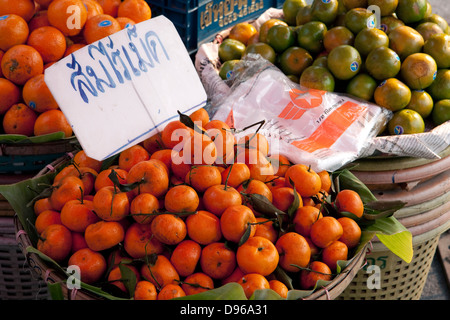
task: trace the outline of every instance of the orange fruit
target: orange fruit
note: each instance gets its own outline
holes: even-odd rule
[[[8,14],[15,14],[22,17],[27,22],[32,18],[36,10],[36,6],[33,0],[0,0],[0,16]]]
[[[7,15],[0,16],[0,49],[5,51],[15,45],[21,44],[25,44],[27,40],[29,33],[29,28],[27,23],[21,16],[14,14],[9,14]]]
[[[133,20],[127,17],[117,17],[116,20],[119,24],[122,30],[130,26],[132,26],[136,24]]]
[[[48,20],[50,24],[58,29],[66,36],[75,36],[79,34],[83,28],[86,22],[87,18],[87,10],[84,4],[81,0],[53,0],[49,5],[47,9]]]
[[[311,257],[311,253],[310,248],[305,238],[301,235],[295,232],[287,232],[278,238],[275,244],[277,250],[279,255],[279,265],[285,270],[289,272],[299,272],[300,270],[297,266],[304,268],[308,265]]]
[[[342,242],[337,240],[333,242],[322,250],[322,258],[321,260],[333,271],[335,271],[337,267],[337,261],[342,260],[347,260],[348,256],[348,247]]]
[[[140,182],[139,186],[133,189],[134,194],[144,193],[147,192],[152,194],[156,197],[159,197],[163,195],[167,192],[169,185],[169,179],[166,166],[162,161],[155,159],[149,159],[151,160],[142,161],[136,164],[132,167],[128,173],[127,178],[127,183]]]
[[[238,188],[244,181],[246,181],[250,179],[250,171],[248,167],[245,163],[234,163],[226,168],[221,174],[222,178],[222,184],[228,184],[226,185],[234,188]]]
[[[134,145],[120,152],[118,162],[119,168],[128,171],[136,164],[142,161],[145,161],[150,159],[150,155],[146,149],[142,146],[138,144],[139,145]]]
[[[47,11],[46,9],[42,9],[42,7],[41,6],[41,10],[37,11],[36,12],[33,16],[28,23],[29,32],[30,32],[37,28],[44,26],[49,26]]]
[[[186,174],[185,182],[198,192],[202,193],[209,187],[214,185],[218,185],[222,183],[222,176],[220,170],[216,166],[206,165],[200,165],[198,166],[193,166],[187,175]]]
[[[169,284],[178,284],[178,280],[180,280],[180,277],[176,270],[170,261],[166,256],[162,255],[157,255],[150,258],[148,263],[144,263],[141,267],[141,274],[142,278],[147,280],[151,282],[155,285],[157,289],[162,290],[160,289]]]
[[[106,186],[97,191],[94,196],[93,201],[94,210],[98,216],[102,219],[106,221],[119,221],[128,216],[129,214],[129,206],[130,208],[129,199],[127,193],[118,191],[114,187],[110,186]]]
[[[107,277],[107,281],[112,285],[116,286],[117,287],[124,292],[127,292],[127,289],[122,278],[122,273],[121,268],[117,265],[112,268],[109,272]],[[136,278],[136,282],[140,280],[140,276],[139,272],[136,267],[130,264],[123,264],[123,267],[128,269],[135,274]]]
[[[183,282],[181,286],[186,295],[191,295],[203,292],[210,290],[214,288],[214,282],[212,278],[204,273],[200,272],[197,272],[186,277]]]
[[[273,200],[272,202],[275,207],[285,212],[287,212],[289,208],[292,204],[294,200],[294,189],[290,187],[277,187],[279,188],[274,188],[272,191]],[[302,201],[300,197],[299,196],[300,204],[300,208],[302,205]]]
[[[338,219],[338,221],[341,225],[343,229],[343,233],[342,235],[338,240],[343,243],[346,244],[349,249],[351,249],[355,247],[359,244],[361,236],[361,229],[357,223],[352,219],[347,217],[342,217]]]
[[[103,8],[97,0],[82,0],[82,1],[86,8],[87,12],[87,19],[97,15],[102,14],[104,13]]]
[[[83,248],[73,253],[70,257],[68,261],[68,265],[74,265],[79,266],[80,270],[81,281],[88,284],[92,284],[100,280],[106,271],[108,266],[104,257],[101,253],[94,251],[88,248]]]
[[[198,165],[212,165],[216,161],[217,157],[217,151],[216,146],[214,142],[211,138],[206,135],[198,133],[194,133],[193,135],[188,137],[183,146],[182,150],[180,152],[180,156],[182,153],[182,158],[183,162],[187,164]]]
[[[359,218],[361,218],[364,212],[364,205],[359,195],[355,190],[345,189],[338,192],[336,196],[335,203],[336,209],[337,207],[338,212],[349,212],[355,215]]]
[[[206,245],[218,241],[222,238],[222,234],[221,230],[220,221],[218,217],[212,213],[204,210],[200,210],[193,214],[188,216],[185,221],[189,238],[202,245]]]
[[[192,187],[185,185],[178,185],[169,189],[165,196],[164,201],[165,207],[167,211],[175,213],[188,212],[195,212],[199,205],[199,198],[197,193]]]
[[[92,158],[88,156],[84,150],[80,150],[80,151],[76,153],[73,159],[74,164],[78,166],[79,167],[88,167],[93,169],[97,172],[100,172],[101,170],[102,165],[102,161],[97,160]]]
[[[270,240],[264,237],[256,236],[251,236],[246,242],[239,246],[236,252],[236,258],[239,268],[245,273],[258,273],[264,276],[271,274],[277,267],[280,258],[276,247]]]
[[[52,224],[47,226],[41,234],[37,243],[37,249],[55,261],[60,262],[67,258],[70,253],[72,245],[72,235],[69,229],[64,226],[60,224]]]
[[[41,56],[37,50],[30,46],[25,44],[19,44],[21,45],[16,45],[8,49],[4,54],[1,61],[1,67],[4,77],[18,85],[24,85],[26,81],[36,75],[43,73],[44,68],[44,64]]]
[[[51,194],[49,198],[50,203],[54,210],[60,211],[64,207],[65,203],[71,200],[79,199],[84,192],[84,185],[81,179],[75,176],[71,175],[61,179],[61,180],[52,184],[52,190]]]
[[[155,216],[151,223],[151,230],[154,237],[162,243],[170,245],[175,245],[181,242],[186,237],[187,233],[186,225],[184,221],[178,216],[171,214],[161,214],[156,216]]]
[[[32,110],[22,103],[18,103],[13,105],[8,109],[4,115],[3,120],[3,129],[6,134],[20,134],[28,136],[32,136],[34,131],[33,129],[37,119],[38,115]]]
[[[103,10],[103,13],[108,14],[114,17],[117,17],[117,14],[118,8],[121,2],[121,0],[95,0],[102,6]]]
[[[278,238],[278,230],[274,228],[273,221],[263,217],[256,217],[256,230],[254,236],[258,236],[266,238],[272,242],[273,243],[275,243]]]
[[[230,31],[229,38],[237,40],[241,42],[245,45],[247,46],[249,39],[254,35],[258,33],[257,29],[251,24],[247,22],[240,22],[233,26]]]
[[[121,30],[122,29],[120,25],[115,18],[109,15],[105,14],[99,14],[88,18],[84,26],[83,32],[83,36],[88,45],[89,44],[111,35]]]
[[[62,224],[61,221],[61,216],[59,212],[54,210],[49,209],[51,210],[45,210],[38,215],[35,221],[35,228],[37,233],[40,234],[43,232],[46,227],[52,224]]]
[[[186,277],[194,273],[200,258],[202,248],[198,243],[190,239],[186,239],[177,244],[172,253],[170,257],[170,261],[177,271],[181,277]]]
[[[199,109],[191,113],[189,116],[194,123],[203,127],[210,121],[210,118],[208,113],[206,109],[204,108],[199,108]],[[196,122],[200,122],[201,123],[196,123]]]
[[[159,203],[157,198],[153,195],[149,193],[141,193],[132,199],[130,205],[130,214],[137,223],[144,224],[150,224],[154,218],[154,214],[159,208]]]
[[[235,205],[227,208],[222,214],[220,218],[220,225],[222,234],[225,239],[233,242],[238,243],[242,237],[246,232],[247,228],[250,228],[250,232],[249,237],[253,236],[256,230],[256,226],[253,224],[257,221],[252,211],[249,207],[242,205]]]
[[[268,289],[270,289],[270,285],[268,281],[263,275],[256,273],[248,273],[241,277],[238,282],[242,287],[246,296],[248,299],[251,297],[255,290]]]
[[[83,43],[74,43],[72,44],[67,46],[66,50],[63,57],[65,57],[71,54],[79,49],[87,45]]]
[[[311,270],[302,270],[300,276],[300,284],[301,288],[305,290],[314,288],[318,280],[330,281],[332,278],[332,273],[329,267],[324,263],[320,261],[312,261],[308,268]]]
[[[93,204],[91,200],[80,200],[71,200],[66,203],[61,210],[60,217],[62,224],[66,226],[69,230],[80,233],[84,232],[89,225],[96,222],[100,220],[98,216],[94,213],[93,208]]]
[[[299,208],[295,213],[293,221],[294,229],[296,232],[305,237],[309,237],[310,235],[312,225],[319,219],[323,217],[319,209],[314,206],[304,206]]]
[[[202,252],[200,258],[200,266],[202,271],[209,276],[214,279],[222,279],[228,277],[235,270],[236,264],[236,256],[235,252],[227,247],[224,242],[213,242],[203,247]]]
[[[151,224],[142,224],[135,222],[130,225],[127,229],[125,233],[124,244],[124,248],[127,253],[133,258],[137,259],[142,258],[153,253],[158,254],[162,253],[164,248],[162,243],[157,240],[153,235],[151,229]]]
[[[73,133],[72,128],[67,119],[61,110],[57,109],[48,110],[41,113],[36,120],[34,127],[34,134],[35,136],[58,132],[63,132],[65,137],[71,137]]]
[[[32,109],[39,113],[59,108],[58,104],[47,86],[44,79],[44,74],[40,74],[31,78],[27,81],[23,87],[22,91],[22,95],[25,103]]]
[[[146,1],[142,0],[125,0],[118,6],[117,17],[127,17],[131,19],[137,23],[150,19],[152,16],[152,12],[150,7]]]
[[[285,174],[286,184],[287,186],[294,187],[289,180],[292,180],[295,186],[296,191],[303,197],[309,197],[315,195],[320,191],[321,187],[321,179],[319,175],[313,170],[309,167],[303,164],[296,164],[289,167]]]
[[[85,230],[85,239],[87,244],[89,248],[95,251],[102,251],[113,247],[118,244],[124,240],[124,230],[121,224],[115,221],[106,221],[102,220],[88,226]]]
[[[337,219],[331,216],[326,216],[320,219],[319,219],[311,226],[310,237],[313,243],[317,246],[321,248],[325,248],[333,242],[337,240],[341,237],[343,233],[343,229],[341,224],[337,220]]]
[[[94,187],[94,188],[96,192],[102,188],[108,186],[114,186],[114,184],[110,178],[109,177],[113,169],[115,171],[118,179],[121,184],[125,184],[126,183],[127,171],[117,168],[114,169],[110,168],[111,169],[106,169],[99,172],[95,180]]]
[[[136,283],[136,285],[134,295],[134,300],[156,300],[157,298],[157,293],[158,295],[156,288],[154,284],[146,280],[141,280]]]
[[[207,211],[212,213],[219,217],[222,215],[226,208],[232,205],[238,205],[242,204],[242,200],[241,195],[235,188],[227,186],[222,184],[220,185],[215,185],[210,187],[204,192],[203,197],[203,203]]]
[[[9,80],[4,78],[0,78],[0,115],[3,115],[11,106],[20,102],[21,98],[21,93],[22,93],[19,87]]]
[[[56,28],[52,26],[43,26],[31,31],[27,41],[27,45],[31,46],[37,50],[40,54],[42,58],[44,63],[54,62],[59,60],[63,57],[67,47],[66,42],[65,36],[61,31]]]
[[[174,299],[174,298],[186,296],[186,294],[181,287],[182,286],[175,284],[171,283],[162,287],[157,296],[157,300],[167,300]]]
[[[270,289],[274,290],[277,293],[283,298],[287,298],[288,289],[286,285],[282,282],[278,280],[274,279],[272,280],[270,280],[269,283]]]

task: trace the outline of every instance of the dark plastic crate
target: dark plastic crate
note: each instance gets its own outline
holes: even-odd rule
[[[152,16],[163,15],[172,21],[176,28],[189,53],[190,54],[195,53],[201,44],[212,41],[217,33],[236,24],[236,23],[255,19],[271,7],[278,8],[282,7],[284,0],[217,0],[146,0],[152,10]]]

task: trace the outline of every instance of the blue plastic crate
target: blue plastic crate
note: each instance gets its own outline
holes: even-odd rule
[[[146,0],[152,10],[152,16],[163,15],[172,21],[176,28],[189,53],[195,53],[201,44],[212,41],[217,33],[236,24],[236,23],[255,19],[271,7],[278,8],[282,7],[284,0],[184,0]]]

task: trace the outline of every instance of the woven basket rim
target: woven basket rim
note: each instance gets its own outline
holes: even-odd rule
[[[16,240],[21,246],[22,251],[26,258],[33,257],[45,273],[42,277],[46,282],[51,277],[57,282],[61,282],[64,294],[68,296],[70,295],[72,299],[91,300],[103,300],[106,299],[89,291],[82,289],[69,293],[70,291],[64,283],[65,279],[58,273],[49,267],[37,254],[33,253],[27,252],[26,247],[33,246],[29,237],[19,220],[17,215],[15,215],[14,220],[16,236]],[[349,260],[349,264],[328,284],[324,287],[318,289],[308,296],[304,297],[304,300],[327,300],[334,299],[339,296],[352,280],[362,266],[367,252],[368,244],[366,244],[356,255]],[[47,166],[40,170],[35,177],[39,177],[52,171],[63,165],[68,161],[67,157],[61,157],[52,162],[50,166]]]

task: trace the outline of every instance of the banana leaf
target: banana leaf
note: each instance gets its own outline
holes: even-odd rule
[[[369,220],[363,218],[357,221],[362,227],[362,237],[359,245],[350,256],[354,257],[358,253],[365,248],[375,235],[393,252],[407,262],[411,261],[413,251],[411,233],[400,223],[392,215],[393,208],[399,208],[399,203],[390,204],[386,203],[367,213],[376,215],[376,219]],[[65,272],[63,268],[40,252],[35,247],[37,240],[37,236],[33,227],[36,218],[32,207],[32,200],[39,196],[52,182],[56,172],[50,172],[46,174],[10,185],[0,185],[0,193],[6,198],[17,214],[17,216],[34,246],[26,249],[37,254],[48,263],[58,270]],[[347,188],[352,189],[361,194],[365,203],[376,203],[376,199],[367,187],[346,169],[333,173],[334,188]],[[208,291],[178,299],[220,300],[229,299],[247,299],[240,285],[236,283],[231,283]],[[317,289],[331,282],[319,281],[313,290],[299,290],[293,289],[293,280],[283,270],[278,270],[276,277],[290,288],[288,299],[298,299],[306,297]],[[282,298],[271,289],[255,291],[250,300],[263,299],[277,299]],[[116,297],[98,287],[81,283],[82,288],[107,299],[123,299],[120,297]],[[339,274],[353,259],[343,261],[339,261],[336,273]],[[389,212],[385,217],[382,212]]]
[[[72,140],[76,139],[75,136],[70,137],[66,138],[64,132],[57,132],[53,133],[36,136],[28,136],[16,134],[0,134],[0,143],[16,144],[35,143],[42,143],[60,140],[63,139]]]

